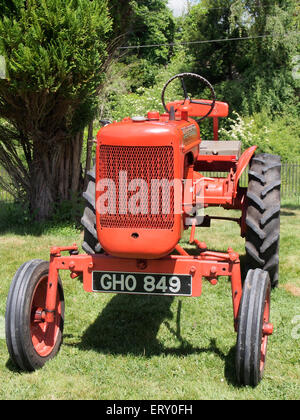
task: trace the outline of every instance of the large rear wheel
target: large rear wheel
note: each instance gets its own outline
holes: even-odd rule
[[[280,157],[267,154],[260,154],[253,157],[250,164],[249,173],[249,181],[247,193],[246,222],[246,270],[259,268],[268,272],[270,277],[272,287],[278,286],[279,268],[279,249],[280,227],[280,196],[281,174],[281,166]]]
[[[99,242],[97,237],[96,222],[95,197],[95,167],[90,171],[88,173],[88,183],[87,188],[83,195],[86,204],[83,216],[81,222],[84,228],[84,237],[82,245],[83,250],[88,254],[97,254],[103,252],[102,248]]]

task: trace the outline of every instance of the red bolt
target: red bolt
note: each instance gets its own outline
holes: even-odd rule
[[[34,322],[43,322],[45,319],[45,311],[41,308],[40,307],[38,308],[37,309],[34,314]]]
[[[151,112],[148,112],[147,116],[149,120],[158,120],[160,116],[159,112],[153,111],[149,111]]]
[[[217,278],[212,278],[209,280],[212,285],[216,285],[218,282]]]
[[[272,323],[264,323],[263,326],[263,335],[267,335],[268,336],[273,334],[274,328],[274,327]]]
[[[50,251],[50,254],[54,256],[57,255],[61,254],[60,253],[60,248],[58,247],[52,247]]]
[[[141,269],[142,270],[146,269],[147,268],[147,264],[146,260],[140,260],[138,261],[137,262],[137,268]]]
[[[190,268],[190,272],[191,274],[195,274],[196,270],[196,267],[195,266],[191,266]]]
[[[230,261],[231,261],[233,262],[238,260],[239,256],[239,254],[235,252],[232,252],[232,249],[230,253],[229,252],[229,257]]]
[[[217,273],[217,267],[216,266],[212,266],[210,270],[210,272],[213,276],[214,275]]]
[[[69,264],[69,269],[73,270],[75,268],[75,264],[74,261],[71,261]]]

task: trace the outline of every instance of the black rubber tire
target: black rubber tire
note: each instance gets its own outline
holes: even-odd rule
[[[88,183],[86,191],[83,194],[83,198],[85,199],[86,205],[83,216],[81,222],[84,228],[84,237],[82,245],[83,250],[88,254],[99,254],[103,252],[103,250],[99,242],[97,237],[96,222],[95,197],[95,167],[90,171],[88,173]]]
[[[268,272],[258,269],[248,271],[248,273],[243,288],[243,292],[239,309],[237,341],[236,348],[236,368],[237,380],[239,384],[244,385],[257,386],[263,376],[265,365],[265,356],[263,364],[261,363],[262,349],[261,349],[263,334],[263,327],[265,303],[266,301],[270,302],[270,295],[271,285]],[[265,346],[267,342],[268,337],[266,335],[265,340]]]
[[[54,357],[59,351],[62,341],[64,322],[64,299],[63,286],[59,277],[58,290],[61,309],[61,315],[59,319],[59,324],[58,333],[51,353],[44,357],[38,354],[33,344],[31,336],[31,307],[33,298],[36,288],[39,283],[49,272],[49,262],[36,259],[24,263],[17,271],[12,281],[7,299],[5,319],[6,341],[10,357],[14,364],[24,371],[33,371],[42,367],[46,362]]]
[[[249,173],[249,181],[247,193],[246,226],[245,244],[246,252],[246,270],[258,268],[268,271],[270,278],[272,287],[278,286],[279,270],[279,250],[280,228],[280,196],[281,174],[281,167],[280,156],[276,156],[267,154],[260,154],[253,157],[250,164]]]

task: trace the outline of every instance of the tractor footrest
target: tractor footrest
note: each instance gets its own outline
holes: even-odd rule
[[[201,142],[199,150],[200,155],[207,155],[232,156],[236,156],[237,160],[241,155],[241,142],[239,141],[215,141],[217,140],[210,141],[206,140]]]

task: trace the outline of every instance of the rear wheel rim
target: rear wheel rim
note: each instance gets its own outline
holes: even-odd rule
[[[32,344],[37,354],[41,357],[46,357],[50,355],[56,345],[59,333],[62,314],[62,306],[60,300],[59,291],[58,289],[56,300],[55,314],[53,323],[49,323],[44,320],[42,313],[46,303],[47,290],[48,276],[45,276],[40,279],[35,288],[32,298],[31,304],[30,329]]]

